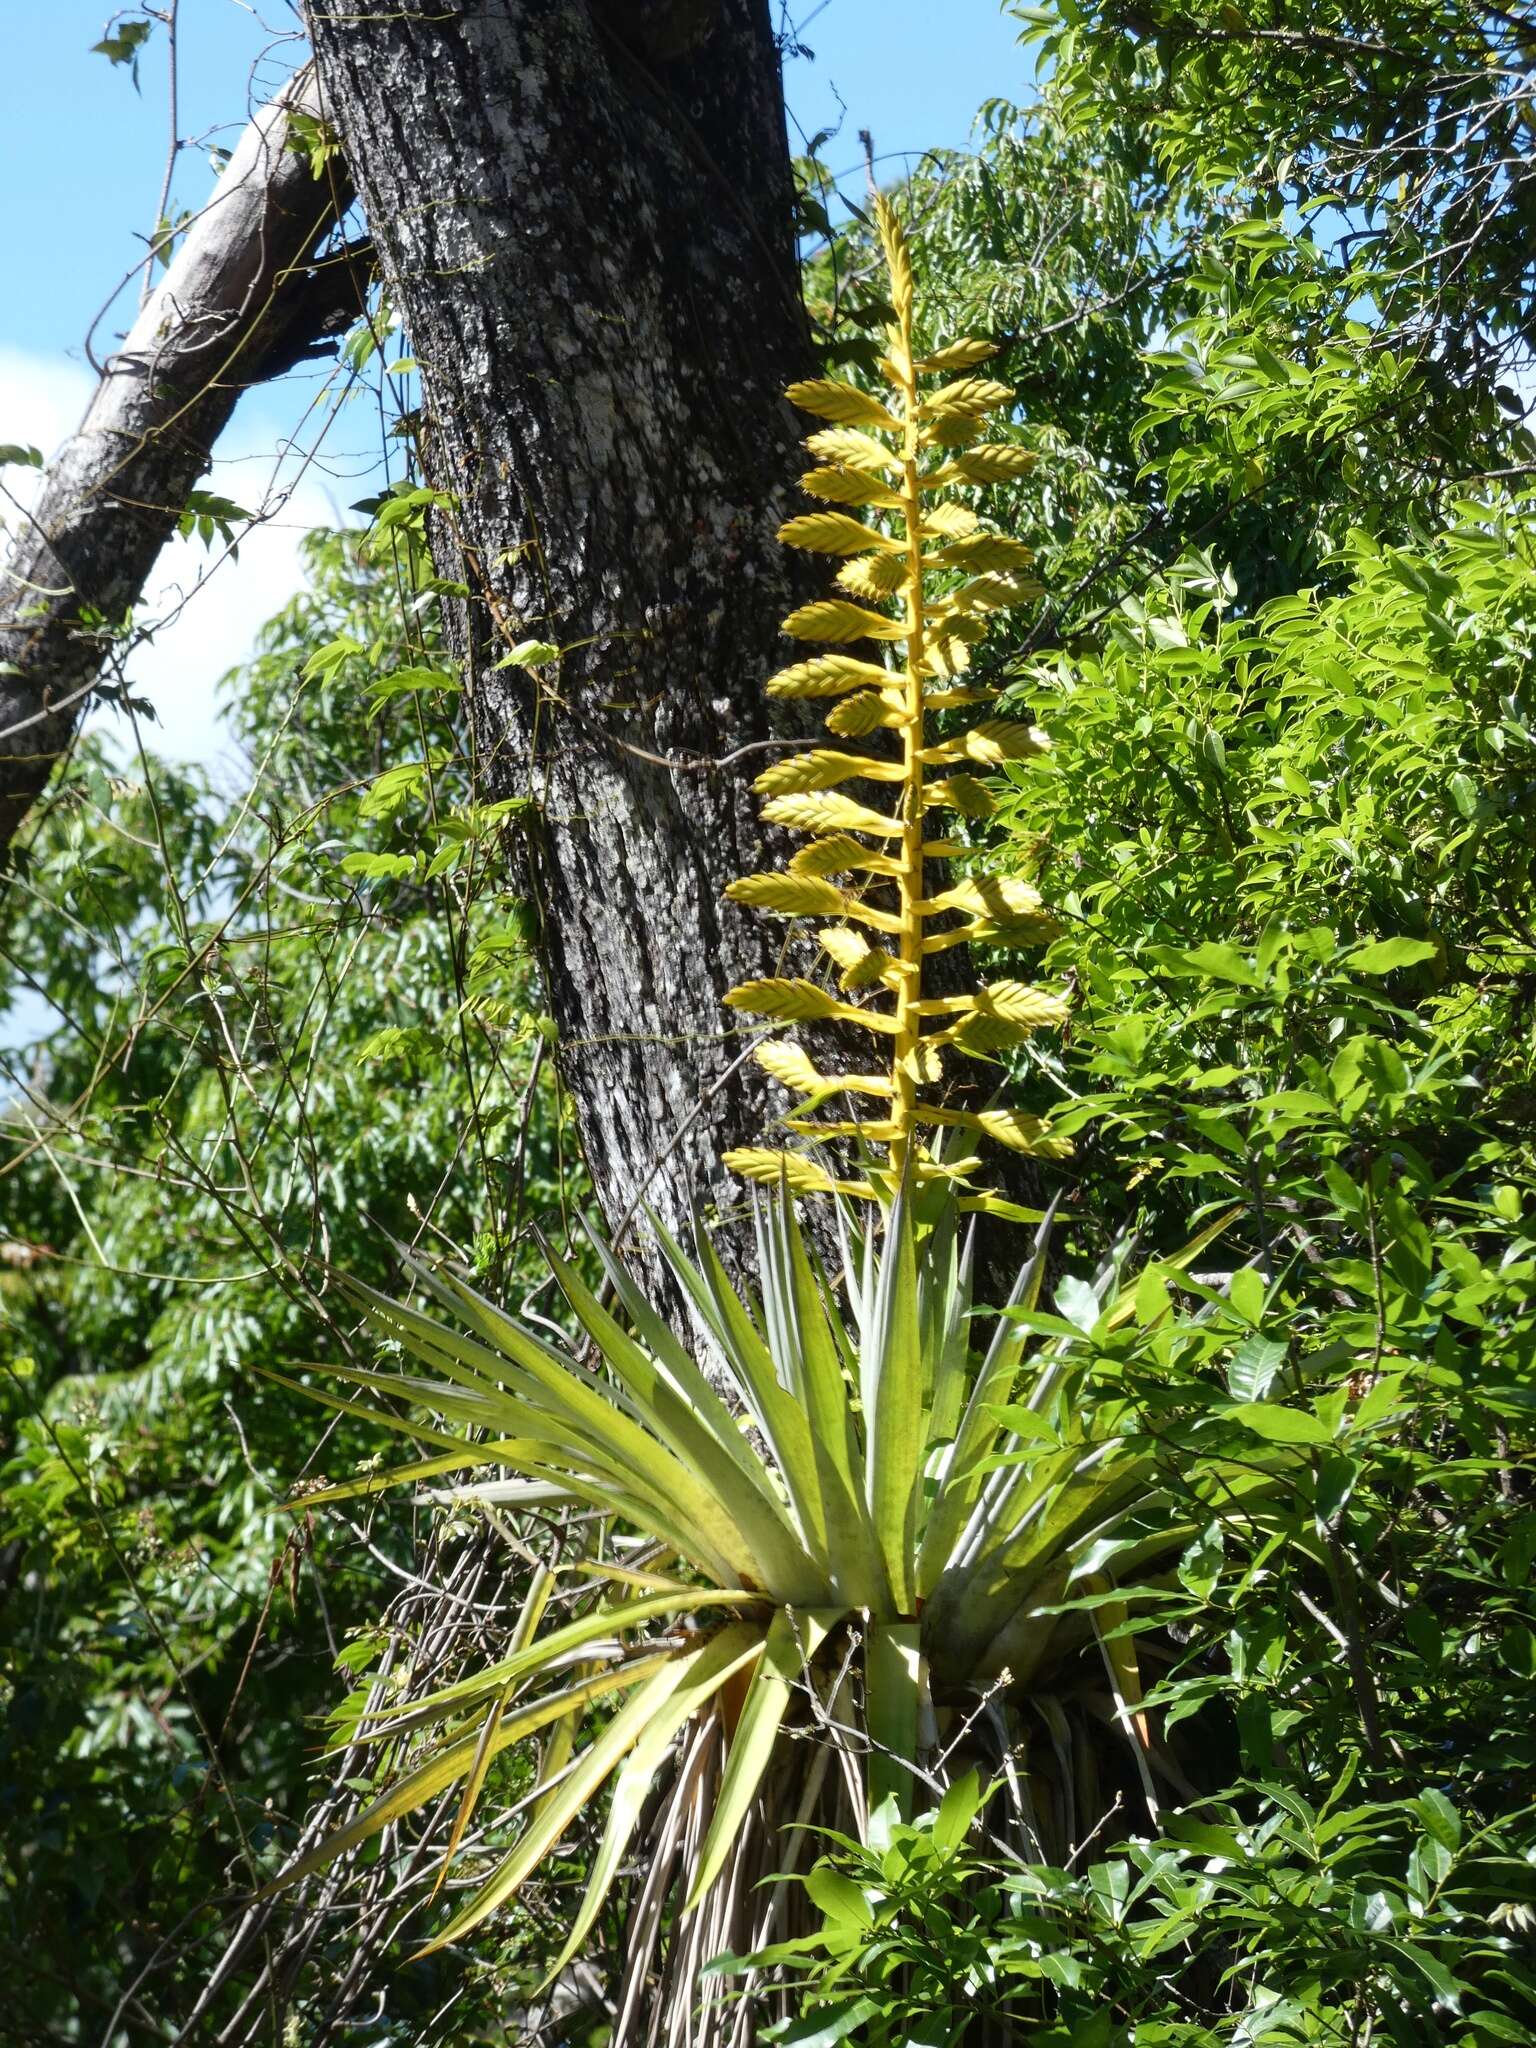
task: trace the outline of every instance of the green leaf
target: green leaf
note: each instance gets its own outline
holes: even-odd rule
[[[1428,1834],[1443,1847],[1453,1852],[1459,1848],[1462,1837],[1461,1817],[1456,1808],[1443,1793],[1431,1788],[1409,1802],[1418,1815]]]
[[[149,20],[127,21],[110,32],[100,41],[91,47],[91,54],[102,54],[115,66],[129,66],[136,90],[138,85],[138,59],[140,51],[152,33],[153,25]]]
[[[947,1853],[956,1849],[963,1843],[984,1802],[979,1773],[973,1768],[947,1788],[932,1824],[931,1834],[936,1847]]]
[[[535,667],[547,665],[559,659],[562,651],[552,643],[531,639],[520,642],[493,665],[498,669]]]
[[[417,861],[412,855],[381,853],[354,853],[345,856],[341,863],[342,872],[364,879],[374,880],[403,878],[414,873]]]
[[[1154,1325],[1171,1310],[1171,1295],[1161,1269],[1155,1265],[1148,1265],[1139,1276],[1134,1293],[1135,1316],[1137,1323],[1144,1328]]]
[[[461,684],[457,677],[445,671],[428,667],[407,667],[369,684],[370,717],[376,716],[385,704],[403,696],[434,694],[455,695],[461,692]]]
[[[1255,1334],[1244,1339],[1234,1352],[1227,1370],[1228,1390],[1235,1399],[1245,1402],[1263,1402],[1287,1356],[1287,1345],[1282,1341]]]
[[[850,1878],[824,1864],[817,1864],[804,1879],[805,1890],[814,1903],[829,1921],[867,1931],[873,1924],[873,1913],[861,1887]]]
[[[578,1757],[568,1776],[551,1791],[538,1816],[486,1885],[420,1953],[431,1953],[460,1940],[512,1896],[554,1848],[620,1762],[644,1739],[658,1766],[679,1726],[704,1706],[735,1673],[761,1653],[762,1634],[750,1624],[732,1624],[691,1653],[674,1658],[648,1678]]]
[[[804,1682],[811,1661],[844,1610],[778,1611],[770,1624],[762,1658],[756,1666],[731,1744],[708,1834],[698,1855],[684,1911],[692,1911],[713,1885],[750,1813],[751,1805],[772,1759],[794,1686]]]
[[[866,1438],[866,1496],[870,1517],[897,1613],[911,1612],[913,1597],[915,1513],[923,1464],[924,1402],[913,1227],[906,1199],[901,1196],[894,1205],[860,1347],[859,1369]]]
[[[1369,974],[1384,974],[1403,967],[1411,966],[1436,957],[1438,949],[1433,942],[1400,937],[1375,941],[1358,948],[1345,956],[1343,965],[1358,972]]]
[[[353,1821],[327,1837],[292,1864],[258,1896],[265,1897],[323,1868],[338,1856],[370,1838],[388,1824],[438,1796],[473,1770],[483,1738],[479,1729],[435,1753],[398,1779]],[[489,1749],[492,1756],[578,1708],[584,1708],[616,1691],[644,1684],[648,1693],[654,1687],[665,1695],[680,1681],[682,1659],[670,1654],[635,1661],[629,1666],[607,1671],[499,1717]]]
[[[1417,1944],[1401,1940],[1392,1940],[1387,1945],[1412,1963],[1429,1983],[1435,1994],[1436,2002],[1457,2013],[1461,2011],[1460,1996],[1462,1987],[1459,1982],[1431,1952]]]
[[[1233,1310],[1246,1322],[1257,1328],[1262,1316],[1267,1290],[1262,1274],[1252,1267],[1242,1267],[1232,1273],[1228,1293]]]
[[[915,1622],[870,1625],[866,1639],[866,1713],[870,1752],[867,1762],[868,1796],[871,1812],[889,1799],[903,1818],[911,1816],[917,1784],[912,1766],[916,1760],[922,1672],[919,1625]]]
[[[1177,1568],[1180,1582],[1196,1597],[1202,1600],[1209,1600],[1219,1582],[1225,1561],[1224,1534],[1220,1521],[1212,1521],[1185,1551]]]
[[[1062,1317],[1085,1335],[1091,1335],[1098,1323],[1102,1311],[1099,1299],[1093,1288],[1078,1276],[1067,1274],[1057,1286],[1054,1299]]]
[[[1208,942],[1189,950],[1160,946],[1149,948],[1151,957],[1168,971],[1176,975],[1215,979],[1254,988],[1263,986],[1264,978],[1244,955],[1234,947]]]
[[[1332,1432],[1312,1413],[1262,1401],[1251,1401],[1237,1404],[1227,1411],[1229,1417],[1265,1440],[1285,1444],[1326,1444],[1332,1442]]]

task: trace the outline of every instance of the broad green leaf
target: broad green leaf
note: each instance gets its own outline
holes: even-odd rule
[[[1227,1411],[1229,1418],[1268,1441],[1284,1444],[1327,1444],[1333,1441],[1333,1432],[1316,1416],[1309,1412],[1262,1401],[1249,1401],[1236,1404]]]
[[[1343,964],[1357,972],[1368,974],[1383,974],[1435,958],[1439,950],[1434,942],[1401,937],[1379,940],[1360,947],[1346,955]]]
[[[1256,1333],[1244,1339],[1237,1347],[1228,1366],[1227,1379],[1228,1390],[1235,1399],[1247,1402],[1262,1402],[1285,1361],[1288,1349],[1285,1343]]]

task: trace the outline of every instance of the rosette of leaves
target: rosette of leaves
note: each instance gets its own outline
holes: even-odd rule
[[[961,1109],[934,1098],[952,1056],[988,1057],[1066,1019],[1061,995],[1012,979],[960,995],[929,993],[924,968],[936,956],[973,941],[1022,946],[1043,943],[1057,931],[1034,886],[1021,876],[969,876],[928,894],[930,864],[967,851],[932,822],[946,813],[984,817],[994,801],[976,771],[1040,753],[1048,743],[1039,729],[1006,718],[987,717],[951,738],[930,739],[930,719],[941,711],[986,705],[1000,693],[965,681],[972,651],[996,613],[1038,597],[1028,548],[983,526],[956,491],[1026,474],[1031,452],[985,438],[987,415],[1013,398],[1008,386],[974,373],[995,346],[964,338],[924,358],[914,355],[912,269],[900,223],[883,197],[875,207],[896,317],[882,364],[890,401],[833,378],[791,385],[793,402],[829,423],[808,438],[817,465],[802,479],[806,491],[838,508],[795,516],[780,529],[787,544],[844,559],[836,580],[844,594],[801,606],[784,623],[790,637],[826,649],[783,670],[766,684],[773,698],[834,699],[825,723],[837,740],[867,743],[810,749],[775,763],[757,778],[765,820],[807,837],[785,872],[750,875],[728,887],[732,899],[785,917],[823,919],[815,936],[837,971],[840,996],[804,978],[760,978],[732,990],[728,1004],[769,1020],[837,1022],[874,1035],[883,1055],[878,1072],[823,1074],[800,1047],[777,1040],[758,1049],[759,1063],[799,1098],[788,1128],[812,1140],[852,1140],[885,1166],[867,1164],[865,1177],[840,1179],[808,1155],[754,1147],[728,1153],[726,1164],[749,1179],[889,1201],[904,1177],[915,1189],[940,1178],[968,1186],[982,1162],[970,1145],[983,1138],[1019,1152],[1059,1158],[1069,1148],[1038,1119],[1006,1108]],[[845,793],[851,782],[889,787],[889,809]],[[961,1208],[1006,1208],[987,1192],[962,1192]],[[854,1101],[842,1119],[816,1116],[824,1103],[843,1096]],[[885,651],[889,662],[847,650],[862,643]]]
[[[702,1228],[692,1258],[658,1230],[665,1258],[717,1353],[712,1377],[662,1321],[606,1242],[592,1238],[615,1301],[605,1308],[570,1262],[548,1255],[574,1327],[569,1343],[501,1310],[448,1269],[410,1268],[447,1320],[343,1282],[379,1337],[403,1357],[399,1369],[329,1366],[321,1401],[414,1440],[416,1461],[306,1497],[306,1509],[400,1485],[426,1486],[455,1512],[488,1511],[520,1545],[538,1540],[539,1517],[562,1508],[602,1518],[605,1541],[568,1570],[584,1611],[550,1627],[551,1572],[542,1572],[506,1655],[404,1709],[383,1701],[362,1717],[364,1740],[416,1744],[409,1766],[357,1820],[298,1860],[282,1881],[298,1879],[448,1796],[457,1809],[439,1867],[460,1856],[500,1756],[516,1744],[543,1744],[539,1777],[472,1853],[474,1892],[430,1944],[455,1943],[508,1903],[608,1801],[560,1965],[582,1949],[626,1870],[652,1873],[631,1889],[616,2042],[639,2039],[662,2004],[725,1997],[699,1974],[712,1956],[762,1945],[774,1913],[759,1881],[794,1865],[811,1825],[864,1834],[876,1807],[908,1811],[982,1749],[1006,1779],[1021,1843],[1059,1860],[1098,1820],[1082,1744],[1110,1741],[1151,1802],[1152,1742],[1123,1586],[1173,1564],[1219,1503],[1230,1518],[1269,1484],[1263,1458],[1224,1460],[1168,1489],[1152,1439],[1129,1432],[1122,1408],[1083,1401],[1084,1331],[1036,1312],[1050,1229],[1046,1222],[983,1356],[970,1351],[970,1271],[951,1203],[921,1239],[906,1197],[867,1236],[848,1236],[840,1291],[828,1283],[783,1193],[758,1212],[759,1301],[735,1290]],[[1105,1336],[1131,1321],[1137,1291],[1108,1265],[1090,1291]],[[694,2040],[730,2040],[739,2015],[724,2003]],[[1216,1223],[1166,1265],[1186,1263],[1218,1230]]]

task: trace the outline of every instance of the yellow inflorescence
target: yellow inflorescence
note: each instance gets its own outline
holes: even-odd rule
[[[1055,930],[1033,886],[1021,879],[982,876],[925,896],[925,863],[964,850],[931,831],[928,812],[949,809],[974,819],[993,808],[988,788],[971,772],[1038,753],[1049,743],[1034,727],[988,718],[958,737],[928,745],[925,719],[935,710],[990,702],[998,693],[962,681],[991,613],[1038,597],[1026,547],[988,529],[949,490],[1019,478],[1032,460],[1025,449],[982,441],[985,415],[1013,397],[1008,387],[974,373],[994,346],[965,338],[921,360],[913,359],[913,273],[900,223],[882,198],[876,208],[895,314],[882,367],[893,397],[888,402],[833,378],[791,385],[790,400],[830,424],[807,439],[818,465],[801,480],[808,493],[843,509],[802,514],[780,528],[787,544],[844,559],[836,580],[847,594],[803,605],[784,622],[789,636],[827,648],[874,642],[902,648],[900,667],[841,652],[813,654],[769,679],[770,696],[835,700],[825,722],[841,742],[887,733],[899,740],[900,754],[817,747],[776,763],[757,779],[765,819],[809,837],[784,874],[754,875],[730,885],[729,896],[777,915],[836,919],[816,933],[846,1001],[806,979],[758,979],[733,990],[726,1001],[741,1011],[783,1021],[843,1021],[873,1033],[889,1063],[884,1073],[821,1075],[805,1052],[779,1038],[758,1050],[764,1069],[800,1097],[787,1127],[808,1138],[856,1140],[887,1155],[864,1179],[840,1179],[809,1157],[763,1148],[728,1153],[726,1164],[748,1178],[885,1200],[902,1178],[971,1180],[980,1159],[931,1151],[924,1131],[958,1130],[1021,1151],[1059,1157],[1067,1148],[1037,1119],[1010,1110],[955,1110],[928,1100],[950,1053],[987,1057],[1066,1017],[1061,996],[1010,980],[961,996],[928,997],[923,962],[963,941],[1033,945]],[[835,792],[853,780],[893,785],[890,812]],[[837,1097],[875,1098],[874,1113],[818,1120],[820,1105]],[[988,1194],[970,1193],[961,1207],[992,1207]],[[927,579],[941,574],[948,588],[930,597]]]

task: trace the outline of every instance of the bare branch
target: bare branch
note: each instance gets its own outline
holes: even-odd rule
[[[5,848],[71,742],[103,661],[181,514],[242,391],[279,373],[337,331],[360,306],[362,284],[344,257],[318,264],[315,254],[350,202],[350,188],[336,175],[317,183],[308,156],[289,147],[292,114],[318,115],[312,70],[306,66],[248,125],[207,205],[188,229],[163,280],[142,308],[121,350],[109,357],[81,427],[50,467],[36,508],[23,521],[0,580],[0,852]]]

